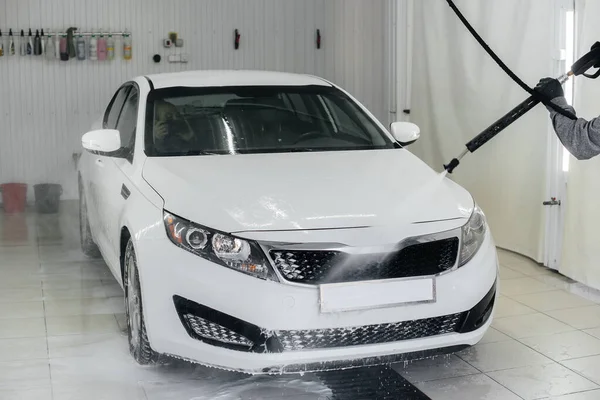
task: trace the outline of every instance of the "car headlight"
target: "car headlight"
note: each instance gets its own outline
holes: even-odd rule
[[[485,238],[487,226],[485,216],[482,210],[476,205],[472,214],[467,224],[462,227],[462,236],[460,253],[459,258],[459,266],[462,266],[471,260],[480,248]]]
[[[163,216],[168,238],[179,247],[208,260],[232,269],[255,277],[260,279],[277,281],[268,261],[259,246],[254,242],[242,239],[204,227],[164,211]]]

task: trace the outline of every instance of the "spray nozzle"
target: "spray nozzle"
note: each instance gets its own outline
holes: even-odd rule
[[[460,160],[456,158],[454,158],[449,164],[445,165],[444,164],[444,169],[450,174],[452,174],[454,170],[455,169],[459,166],[460,162]]]

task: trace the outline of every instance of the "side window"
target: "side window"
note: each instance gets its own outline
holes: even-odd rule
[[[116,128],[120,133],[122,147],[129,150],[132,157],[134,147],[138,113],[139,93],[135,87],[132,87],[126,100],[117,122]]]
[[[104,129],[116,129],[117,122],[128,92],[131,87],[129,86],[124,86],[117,92],[111,101],[105,113],[103,124]]]

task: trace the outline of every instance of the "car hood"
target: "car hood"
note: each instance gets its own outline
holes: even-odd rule
[[[472,212],[473,200],[468,192],[450,180],[435,172],[419,159],[404,149],[391,150],[198,156],[176,157],[149,157],[144,166],[143,177],[164,200],[165,209],[179,216],[211,228],[227,232],[302,230],[384,226],[454,220],[461,226]]]

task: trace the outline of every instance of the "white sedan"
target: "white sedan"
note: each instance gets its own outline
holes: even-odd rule
[[[344,90],[321,78],[283,73],[248,71],[203,71],[139,77],[123,85],[114,96],[100,122],[81,139],[84,149],[79,168],[81,244],[87,256],[101,255],[125,291],[130,350],[138,364],[154,363],[164,354],[215,367],[252,373],[283,373],[322,370],[388,363],[443,352],[452,352],[478,343],[492,322],[498,271],[496,250],[484,216],[467,191],[435,172],[404,148],[419,137],[418,127],[408,123],[394,123],[390,132]]]

